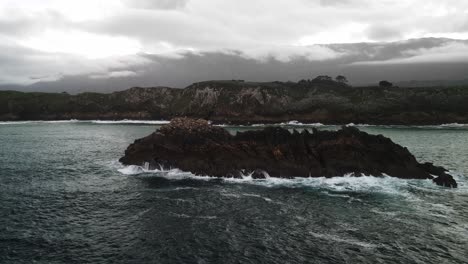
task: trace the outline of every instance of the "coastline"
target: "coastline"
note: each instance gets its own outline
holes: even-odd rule
[[[144,88],[137,87],[122,91],[107,94],[93,93],[84,93],[73,95],[65,93],[27,93],[12,91],[0,91],[0,121],[25,121],[91,120],[113,121],[118,120],[170,120],[177,117],[201,118],[217,124],[245,125],[286,123],[292,120],[305,124],[316,123],[327,125],[365,124],[372,125],[415,125],[468,124],[468,87],[429,87],[410,88],[392,87],[388,88],[374,87],[353,87],[334,82],[262,83],[227,81],[210,81],[193,84],[183,89],[162,87]]]
[[[468,123],[454,123],[432,124],[425,125],[411,124],[410,125],[404,124],[368,124],[356,123],[339,124],[331,123],[333,124],[315,123],[303,123],[296,120],[290,120],[285,122],[275,123],[222,123],[209,120],[210,123],[216,126],[225,127],[256,127],[273,126],[296,127],[336,127],[345,126],[368,127],[382,127],[397,128],[395,127],[411,128],[415,127],[420,128],[468,128]],[[43,123],[48,124],[84,123],[102,124],[103,125],[107,124],[112,125],[125,124],[132,125],[130,124],[141,125],[162,125],[170,123],[170,120],[145,120],[131,119],[109,120],[96,119],[90,120],[71,119],[67,120],[16,120],[8,121],[0,120],[0,125],[30,124],[39,124]]]

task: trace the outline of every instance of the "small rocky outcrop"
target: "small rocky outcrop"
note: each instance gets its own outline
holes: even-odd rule
[[[438,185],[456,188],[457,184],[444,168],[428,163],[422,164],[405,148],[380,135],[371,135],[352,127],[345,127],[337,131],[320,131],[313,129],[312,133],[306,130],[300,133],[296,131],[291,132],[279,127],[268,127],[262,130],[240,132],[233,136],[223,128],[210,125],[207,121],[184,118],[176,118],[149,136],[139,139],[129,146],[120,160],[124,165],[148,165],[153,168],[177,168],[199,175],[207,175],[215,177],[240,177],[244,175],[251,175],[255,178],[276,177],[288,178],[293,177],[332,177],[350,174],[355,176],[368,175],[381,176],[385,175],[407,179],[432,179]]]

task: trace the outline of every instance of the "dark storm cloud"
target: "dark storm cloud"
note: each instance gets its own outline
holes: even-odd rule
[[[0,84],[19,84],[24,83],[24,79],[30,80],[56,80],[61,78],[65,75],[100,74],[101,76],[108,75],[112,78],[112,72],[117,71],[123,71],[130,65],[141,65],[147,63],[146,59],[139,56],[130,56],[109,59],[100,59],[90,60],[81,56],[67,54],[44,52],[28,48],[15,45],[6,41],[0,44]]]
[[[447,39],[431,39],[426,36],[466,38],[468,34],[468,2],[456,0],[373,1],[369,0],[290,0],[286,1],[254,0],[246,2],[230,0],[98,0],[63,1],[53,0],[1,0],[0,5],[0,84],[41,82],[32,86],[38,89],[101,89],[123,89],[133,85],[166,85],[182,87],[196,81],[207,79],[296,80],[320,74],[345,74],[356,83],[372,82],[384,75],[401,79],[410,78],[401,68],[418,76],[421,68],[442,77],[451,72],[458,76],[468,60],[468,47],[466,42]],[[447,70],[431,65],[444,64]],[[390,43],[380,43],[383,41],[399,41]],[[328,43],[358,43],[354,44],[332,44]]]
[[[349,55],[323,61],[311,60],[305,57],[297,57],[288,61],[281,61],[272,57],[262,60],[247,57],[241,52],[222,53],[218,52],[192,53],[180,54],[178,58],[149,54],[140,54],[140,60],[146,60],[144,64],[117,65],[107,68],[105,72],[89,74],[66,75],[56,81],[45,81],[23,88],[27,90],[34,90],[60,92],[65,90],[74,93],[86,91],[96,91],[107,92],[126,89],[135,86],[166,86],[182,88],[187,86],[194,82],[217,79],[242,79],[256,81],[297,81],[301,79],[309,79],[319,75],[326,74],[332,76],[343,74],[355,85],[374,84],[383,79],[394,81],[424,80],[463,79],[467,78],[468,60],[442,64],[436,60],[431,60],[432,53],[428,52],[428,60],[423,63],[418,62],[420,50],[430,50],[435,51],[456,45],[463,45],[468,47],[468,41],[456,41],[445,39],[419,39],[409,41],[384,44],[344,44],[326,45],[332,49]],[[402,58],[407,59],[405,63],[394,61]],[[411,61],[415,56],[417,61]]]
[[[34,75],[37,71],[37,66],[35,61],[48,62],[48,58],[42,53],[35,50],[17,46],[12,44],[4,43],[0,43],[0,83],[20,83],[24,76]],[[18,56],[19,53],[22,56]]]

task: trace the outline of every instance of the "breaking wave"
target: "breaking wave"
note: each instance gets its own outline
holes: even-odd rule
[[[448,124],[443,124],[439,126],[441,127],[467,127],[468,129],[468,124],[451,123],[450,123]]]
[[[10,125],[29,124],[48,124],[67,123],[72,123],[83,122],[76,119],[72,119],[68,120],[46,120],[28,121],[0,121],[0,125]]]
[[[325,126],[324,124],[320,123],[303,123],[296,120],[292,120],[292,121],[278,123],[268,124],[252,124],[251,126],[255,127],[272,126],[298,126],[305,127],[303,126],[318,127]]]
[[[10,125],[33,124],[55,124],[78,123],[87,123],[104,125],[123,124],[134,124],[163,125],[171,122],[168,120],[132,120],[128,119],[118,120],[85,120],[72,119],[68,120],[47,120],[25,121],[0,121],[0,125]],[[435,125],[381,125],[361,124],[349,123],[344,126],[366,127],[387,128],[409,128],[432,129],[468,129],[468,124],[454,123]],[[337,124],[333,125],[327,125],[320,123],[303,123],[296,120],[286,122],[269,124],[232,125],[230,124],[215,124],[215,126],[226,127],[257,127],[278,126],[295,127],[293,126],[302,127],[337,127],[342,126]]]
[[[160,125],[167,124],[171,121],[159,120],[126,120],[128,119],[120,120],[82,120],[72,119],[70,120],[56,120],[50,121],[46,120],[28,121],[0,121],[0,125],[10,125],[33,124],[51,124],[80,123],[103,124],[101,125],[112,124],[149,124]]]
[[[345,126],[366,127],[387,128],[411,128],[430,129],[468,129],[468,124],[452,123],[436,125],[381,125],[361,124],[350,123],[345,125]]]
[[[324,126],[324,124],[320,123],[304,123],[294,120],[287,122],[279,123],[280,126],[313,126],[315,127],[320,126]]]
[[[91,123],[98,124],[148,124],[161,125],[170,123],[170,121],[160,120],[128,120],[126,119],[124,120],[109,121],[105,120],[96,120],[90,121]]]
[[[437,191],[442,189],[430,180],[409,180],[386,176],[382,177],[372,176],[363,176],[357,177],[350,175],[328,178],[324,177],[312,178],[307,178],[299,177],[287,179],[288,178],[280,178],[270,177],[266,174],[266,179],[255,179],[250,175],[245,175],[241,178],[219,178],[207,176],[198,176],[191,173],[175,169],[166,170],[160,169],[151,170],[142,166],[131,165],[125,166],[119,163],[114,163],[120,173],[126,175],[138,175],[141,177],[162,177],[169,180],[179,180],[190,179],[206,181],[221,181],[226,183],[239,184],[248,184],[272,188],[282,187],[291,188],[303,188],[324,189],[332,192],[326,194],[331,196],[342,193],[382,193],[386,194],[408,196],[408,190],[412,188]],[[464,186],[460,186],[459,191],[468,191]],[[458,175],[453,177],[459,178]]]

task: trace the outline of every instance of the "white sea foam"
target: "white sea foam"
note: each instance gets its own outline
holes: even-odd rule
[[[411,126],[413,125],[405,126],[389,126],[390,128],[395,127],[407,127],[412,128],[412,127],[424,129],[459,129],[468,128],[468,124],[450,123],[448,124],[433,125],[429,125]]]
[[[296,120],[293,120],[291,121],[279,123],[267,124],[252,124],[251,126],[255,127],[272,126],[305,126],[316,127],[325,126],[324,124],[320,123],[303,123]]]
[[[468,124],[451,123],[450,123],[449,124],[445,124],[439,125],[442,127],[468,127]]]
[[[135,175],[147,172],[142,168],[144,167],[133,165],[129,165],[131,166],[125,166],[124,168],[118,169],[119,172],[126,175]]]
[[[358,123],[349,123],[344,126],[353,127],[365,127],[388,128],[412,128],[433,129],[437,129],[460,128],[468,128],[468,124],[452,123],[436,125],[397,125],[393,124],[383,125],[377,125]],[[327,125],[320,123],[304,123],[294,120],[286,122],[271,124],[253,124],[249,126],[255,127],[276,126],[291,126],[312,127],[334,126],[338,127],[342,125],[338,124],[332,125]],[[228,127],[231,125],[219,125],[222,126]]]
[[[26,124],[30,123],[32,122],[24,121],[0,121],[0,125],[11,125]]]
[[[10,125],[29,124],[48,124],[67,123],[72,123],[83,122],[76,119],[73,119],[69,120],[46,120],[28,121],[0,121],[0,125]]]
[[[26,121],[0,121],[0,125],[10,125],[33,124],[75,123],[89,123],[105,125],[120,124],[138,124],[163,125],[171,122],[167,120],[132,120],[128,119],[118,120],[82,120],[72,119],[70,120],[48,120]],[[367,127],[386,128],[411,128],[434,129],[464,129],[464,128],[468,129],[468,124],[455,123],[451,123],[436,125],[424,125],[420,126],[414,125],[380,125],[360,124],[350,123],[345,126]],[[278,126],[290,126],[313,127],[319,127],[328,126],[321,123],[303,123],[296,120],[290,120],[292,121],[272,124],[263,124],[241,125],[219,124],[215,126],[226,127],[236,126],[239,127],[255,127]],[[338,125],[329,125],[332,126],[340,126]]]
[[[365,127],[388,128],[414,128],[435,129],[458,128],[468,128],[468,124],[453,123],[434,125],[397,125],[393,124],[383,125],[378,125],[358,123],[348,123],[343,126],[356,127]],[[268,124],[262,124],[240,125],[236,125],[242,127],[255,127],[278,126],[292,126],[313,127],[322,127],[324,126],[339,127],[343,125],[339,124],[334,124],[326,125],[322,123],[303,123],[296,120],[291,121],[278,123]],[[227,127],[235,125],[224,124],[218,124],[217,126]]]
[[[356,177],[349,175],[329,178],[321,177],[308,178],[298,177],[289,179],[283,178],[268,177],[265,179],[253,179],[251,175],[245,175],[241,178],[218,178],[207,176],[198,176],[191,173],[182,171],[178,169],[164,170],[158,169],[150,170],[141,166],[129,165],[131,166],[119,166],[118,171],[125,175],[157,176],[172,180],[176,180],[191,179],[207,181],[213,180],[222,181],[227,183],[240,184],[249,184],[261,186],[269,188],[285,187],[290,188],[303,188],[305,187],[330,190],[338,193],[329,196],[340,195],[339,193],[351,193],[355,192],[380,193],[403,196],[409,196],[408,187],[413,183],[428,182],[424,185],[429,188],[436,187],[430,180],[407,180],[386,176],[382,177],[366,176]]]
[[[311,126],[315,127],[320,126],[324,126],[324,124],[320,123],[303,123],[296,120],[292,120],[292,121],[280,123],[277,125],[286,126]]]
[[[242,193],[242,196],[249,197],[253,197],[262,199],[268,202],[272,202],[272,199],[256,194],[254,194]]]
[[[375,177],[371,176],[355,177],[348,175],[340,177],[326,178],[325,177],[313,178],[295,178],[291,179],[277,178],[268,178],[264,180],[252,180],[248,179],[244,180],[239,180],[247,183],[261,185],[267,187],[273,187],[282,186],[292,188],[310,187],[320,189],[325,189],[332,190],[336,192],[375,192],[399,195],[405,195],[401,190],[409,183],[405,180],[388,177]]]
[[[206,176],[197,176],[189,172],[185,172],[178,169],[163,170],[162,168],[158,169],[150,169],[146,166],[142,166],[132,165],[126,166],[118,165],[118,171],[125,175],[132,175],[151,174],[169,179],[177,180],[188,179],[192,178],[193,179],[206,180],[213,179],[217,178]]]
[[[182,218],[199,219],[212,220],[217,218],[217,216],[212,216],[208,215],[204,216],[197,215],[193,216],[185,214],[170,213],[174,216],[178,218]]]
[[[309,231],[309,234],[317,238],[322,239],[327,241],[331,241],[335,242],[348,244],[358,246],[365,248],[372,249],[370,248],[375,248],[377,245],[370,243],[365,242],[354,239],[348,238],[342,236],[331,234],[325,234]]]
[[[237,124],[214,124],[214,126],[225,127],[265,127],[269,125],[270,124],[255,123],[257,124],[249,124],[245,125]]]
[[[90,121],[91,123],[98,124],[148,124],[161,125],[170,123],[170,121],[162,120],[129,120],[126,119],[122,120],[113,120],[115,121],[107,120],[96,120]]]
[[[468,124],[453,123],[434,125],[397,125],[393,124],[383,125],[379,125],[363,124],[359,123],[357,124],[353,123],[349,123],[344,126],[366,127],[387,128],[411,128],[432,129],[437,129],[458,128],[468,128]]]
[[[330,193],[327,191],[322,191],[324,192],[320,192],[328,196],[333,197],[337,197],[349,199],[352,198],[350,195],[346,194],[342,194]]]
[[[262,196],[258,194],[246,193],[240,192],[242,193],[235,193],[227,192],[223,190],[219,193],[223,196],[232,198],[236,198],[251,197],[262,199],[268,202],[273,202],[273,200],[267,197]]]
[[[84,123],[101,124],[105,125],[106,124],[149,124],[160,125],[167,124],[171,121],[159,120],[126,120],[128,119],[120,120],[82,120],[73,119],[69,120],[50,120],[52,121],[47,120],[25,121],[0,121],[0,125],[9,125],[32,124],[49,124],[72,123]]]
[[[292,121],[277,123],[273,123],[269,124],[259,123],[247,125],[241,125],[221,124],[217,124],[214,126],[225,127],[258,127],[277,126],[303,126],[316,127],[325,126],[324,124],[320,123],[303,123],[296,120],[292,120]]]

